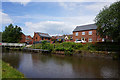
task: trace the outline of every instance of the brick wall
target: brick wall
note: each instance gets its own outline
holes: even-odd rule
[[[39,34],[35,33],[34,34],[33,40],[35,41],[39,41],[43,39],[44,40],[50,40],[50,41],[52,40],[44,37],[43,38],[38,35]]]
[[[28,42],[30,43],[28,44],[33,44],[33,40],[31,36],[25,36],[29,39],[25,41]]]
[[[20,43],[25,43],[26,36],[22,33]]]
[[[88,42],[89,42],[89,38],[93,39],[92,40],[92,42],[97,42],[97,39],[99,39],[99,41],[103,40],[99,37],[101,36],[97,36],[96,31],[97,30],[88,30],[84,31],[78,31],[78,35],[77,37],[76,34],[77,32],[73,32],[73,41],[77,40],[75,39],[81,40],[81,38],[85,38],[85,41]],[[92,35],[89,35],[89,31],[92,31]],[[85,35],[82,35],[82,32],[85,32]]]
[[[34,35],[33,39],[35,42],[38,41],[42,40],[38,34],[36,33],[34,33]]]

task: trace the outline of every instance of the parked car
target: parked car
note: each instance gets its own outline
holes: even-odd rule
[[[77,43],[85,43],[87,41],[81,40],[77,40],[73,42]]]

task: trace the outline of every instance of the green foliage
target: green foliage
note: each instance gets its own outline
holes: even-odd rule
[[[57,47],[56,46],[55,51],[63,51],[66,50],[62,47]]]
[[[65,55],[73,55],[73,52],[67,51],[65,51]]]
[[[112,43],[114,42],[108,43],[109,42],[105,43],[102,43],[104,42],[98,43],[99,42],[95,43],[88,43],[84,44],[71,42],[64,42],[62,43],[51,44],[49,43],[36,44],[35,47],[37,49],[41,49],[53,51],[64,51],[66,55],[72,55],[73,53],[78,51],[79,54],[81,51],[119,51],[119,47],[120,47],[118,43]]]
[[[111,7],[104,7],[103,10],[102,9],[96,17],[95,20],[97,27],[98,25],[97,31],[99,35],[100,33],[100,36],[105,38],[105,36],[109,36],[107,37],[110,38],[117,42],[120,41],[120,1],[116,2],[111,5],[109,6]]]
[[[105,43],[101,42],[96,43],[94,45],[95,47],[94,48],[98,51],[119,51],[120,49],[120,44],[116,42],[103,42]]]
[[[54,47],[53,44],[48,43],[45,39],[44,42],[43,40],[41,44],[42,48],[42,49],[52,51]]]
[[[11,23],[10,25],[5,27],[5,31],[3,31],[2,36],[2,41],[4,42],[13,43],[17,43],[21,40],[21,36],[22,32],[20,31],[22,31],[20,27],[16,26],[14,27]]]
[[[43,45],[47,43],[49,43],[45,40],[43,40],[42,43]]]
[[[81,50],[87,51],[91,50],[94,51],[95,50],[94,45],[93,43],[86,43],[85,45],[84,43],[80,49]]]
[[[75,44],[73,48],[76,49],[81,49],[79,48],[83,47],[82,43],[79,43]]]

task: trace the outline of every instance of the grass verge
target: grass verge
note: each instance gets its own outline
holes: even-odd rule
[[[2,61],[2,78],[24,78],[24,75],[20,72],[15,69],[9,65],[9,64]]]

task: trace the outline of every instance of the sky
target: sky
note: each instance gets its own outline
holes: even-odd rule
[[[30,0],[26,0],[23,2],[20,1],[22,0],[18,0],[14,2],[13,0],[8,0],[10,1],[5,1],[1,3],[0,4],[1,5],[0,10],[0,25],[2,26],[0,29],[0,31],[4,31],[5,27],[6,26],[7,26],[11,23],[14,25],[16,25],[22,28],[22,32],[26,35],[30,35],[33,36],[34,34],[34,32],[39,32],[48,33],[52,36],[55,35],[72,34],[72,32],[75,28],[77,26],[89,24],[91,24],[95,23],[94,20],[96,16],[104,6],[108,6],[116,1],[106,2],[94,2],[96,1],[90,2],[86,2],[83,0],[79,2],[67,2],[63,1],[57,2],[58,1],[52,2],[43,2],[45,1],[38,2],[34,2]]]

